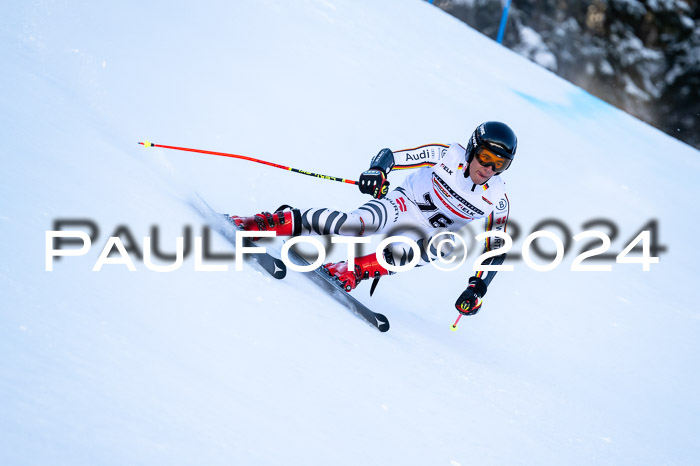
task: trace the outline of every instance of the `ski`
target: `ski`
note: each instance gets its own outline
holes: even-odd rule
[[[389,331],[390,325],[388,319],[382,314],[374,312],[345,291],[340,283],[321,268],[316,269],[304,275],[342,304],[381,332]],[[197,195],[197,199],[189,203],[206,221],[209,225],[236,248],[236,232],[241,231],[230,218],[228,214],[216,213],[201,196]],[[276,279],[283,279],[286,275],[287,268],[283,261],[267,253],[246,254],[246,257],[255,261],[260,268]],[[295,264],[305,266],[311,264],[292,249],[289,249],[289,257]],[[259,245],[249,238],[242,238],[243,245],[247,247],[255,247]]]
[[[193,201],[189,203],[207,222],[214,230],[235,247],[236,245],[236,232],[241,231],[230,218],[227,214],[221,214],[216,212],[197,194],[197,202]],[[258,267],[276,279],[283,279],[286,275],[286,266],[283,261],[267,253],[245,254],[246,261],[251,260],[255,261]],[[245,237],[241,240],[244,247],[258,247],[259,245],[250,238]]]
[[[304,275],[346,307],[358,315],[381,332],[385,332],[389,330],[390,326],[388,319],[382,314],[374,312],[344,290],[342,286],[335,278],[331,276],[320,267]],[[291,261],[298,265],[305,266],[310,264],[307,260],[302,257],[292,249],[288,249],[289,257]]]
[[[276,279],[280,280],[286,277],[286,266],[283,261],[267,253],[257,253],[253,254],[245,254],[246,260],[249,258],[256,262],[262,269]],[[220,214],[229,224],[233,229],[218,232],[235,247],[236,241],[235,232],[243,230],[235,225],[228,214]],[[259,247],[259,245],[249,237],[242,237],[242,243],[244,247]]]

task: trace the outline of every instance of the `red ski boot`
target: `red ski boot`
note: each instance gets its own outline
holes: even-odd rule
[[[378,278],[382,276],[390,274],[390,272],[380,265],[374,253],[366,256],[355,258],[354,263],[355,263],[354,270],[349,270],[347,261],[326,264],[322,266],[331,276],[337,278],[347,292],[354,290],[360,281],[371,278]]]
[[[294,209],[287,211],[279,210],[273,213],[265,212],[249,217],[230,216],[229,219],[235,223],[235,225],[246,231],[272,231],[276,232],[277,236],[298,236],[301,232],[301,216],[298,209]],[[254,242],[261,238],[252,238]]]

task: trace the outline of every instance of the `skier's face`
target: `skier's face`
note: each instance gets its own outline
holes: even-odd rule
[[[474,157],[469,165],[469,174],[473,182],[480,185],[486,182],[496,173],[494,170],[492,165],[487,166],[481,165],[476,157]]]

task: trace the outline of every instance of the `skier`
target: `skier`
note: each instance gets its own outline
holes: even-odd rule
[[[476,219],[485,219],[485,229],[505,232],[509,213],[509,203],[500,174],[509,167],[515,156],[517,139],[513,131],[505,123],[489,121],[479,125],[472,134],[466,149],[456,142],[450,145],[432,144],[396,152],[384,148],[371,160],[370,168],[361,174],[358,187],[362,193],[373,195],[373,199],[350,213],[321,208],[281,210],[274,213],[265,212],[249,217],[231,216],[237,226],[249,231],[275,231],[278,236],[329,235],[362,236],[383,233],[400,234],[415,240],[422,251],[418,266],[428,264],[438,253],[435,247],[428,247],[431,238],[442,232],[454,232]],[[377,261],[375,253],[354,259],[354,268],[349,270],[347,261],[322,265],[327,272],[338,279],[347,292],[353,290],[361,280],[392,274]],[[472,316],[481,308],[481,301],[496,273],[480,271],[469,279],[467,288],[458,296],[455,306],[460,313]],[[407,243],[392,243],[382,253],[388,264],[404,265],[413,259],[413,251]],[[390,192],[387,176],[392,170],[422,167],[407,177],[401,185]],[[502,245],[499,237],[485,241],[485,251],[497,249]],[[484,266],[503,264],[505,253],[483,261]]]

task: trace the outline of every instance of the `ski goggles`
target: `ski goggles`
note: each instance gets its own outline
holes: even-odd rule
[[[486,167],[491,166],[496,173],[500,173],[504,171],[509,167],[511,163],[511,159],[506,158],[496,154],[490,150],[483,147],[478,147],[475,152],[474,156],[481,165]]]

